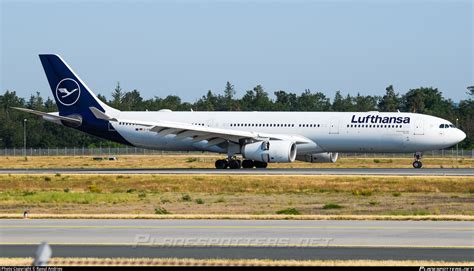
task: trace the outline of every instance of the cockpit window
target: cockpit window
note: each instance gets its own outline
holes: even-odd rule
[[[452,124],[440,124],[439,128],[457,128]]]

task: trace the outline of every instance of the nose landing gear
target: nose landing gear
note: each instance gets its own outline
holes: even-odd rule
[[[413,163],[413,167],[416,168],[420,168],[422,167],[421,156],[422,158],[422,153],[420,152],[416,152],[414,155],[415,161]]]

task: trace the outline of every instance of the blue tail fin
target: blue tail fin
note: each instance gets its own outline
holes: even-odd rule
[[[108,120],[96,117],[97,111],[98,110],[104,113],[108,116],[115,116],[121,112],[108,106],[97,98],[94,94],[67,64],[62,60],[60,56],[51,54],[38,55],[39,56],[58,107],[60,116],[71,117],[79,122],[71,126],[66,122],[62,122],[65,126],[69,126],[84,132],[121,143],[130,145],[116,130],[111,128],[112,127]]]
[[[104,112],[116,111],[100,101],[86,85],[75,73],[60,56],[52,54],[43,54],[39,56],[51,88],[54,97],[59,110],[60,115],[83,114],[89,111],[89,107],[95,107]]]

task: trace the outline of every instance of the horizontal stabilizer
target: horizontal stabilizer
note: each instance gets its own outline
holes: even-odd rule
[[[44,112],[39,111],[25,108],[11,107],[11,108],[24,112],[33,114],[44,117],[45,119],[60,120],[66,121],[72,124],[77,125],[81,125],[82,122],[81,119],[77,118],[61,116],[50,113]]]
[[[89,108],[93,114],[97,119],[100,119],[110,121],[117,121],[117,119],[111,117],[106,114],[95,107],[89,107]]]

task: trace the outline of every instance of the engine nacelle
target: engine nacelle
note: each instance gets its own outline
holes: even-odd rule
[[[245,159],[248,159],[268,163],[286,163],[295,161],[297,151],[296,144],[290,141],[271,140],[269,141],[261,141],[247,144],[243,146],[241,152]]]
[[[338,157],[338,153],[326,152],[328,153],[322,153],[310,154],[298,156],[297,155],[296,160],[301,161],[315,163],[334,163],[337,161]]]

